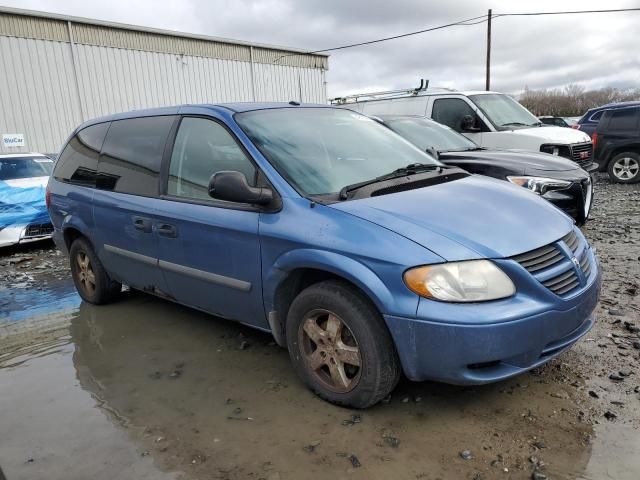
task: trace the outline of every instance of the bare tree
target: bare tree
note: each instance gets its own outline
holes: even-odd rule
[[[532,90],[527,87],[519,99],[520,103],[536,115],[569,116],[576,116],[583,115],[588,109],[614,102],[640,100],[640,88],[630,89],[621,89],[610,87],[587,91],[582,85],[571,84],[561,89],[546,89]]]

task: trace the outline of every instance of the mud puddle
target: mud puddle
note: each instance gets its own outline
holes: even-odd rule
[[[593,428],[584,420],[572,397],[572,389],[559,387],[573,353],[545,368],[512,381],[483,387],[463,388],[430,383],[402,382],[388,402],[363,412],[334,407],[316,398],[295,379],[286,352],[274,345],[270,336],[141,294],[129,293],[117,304],[97,308],[82,303],[78,313],[71,317],[67,333],[33,351],[1,359],[0,398],[0,461],[8,478],[34,478],[33,471],[48,471],[47,478],[69,478],[69,472],[82,476],[90,467],[102,472],[118,472],[116,457],[120,455],[128,469],[179,471],[187,478],[257,479],[340,478],[384,479],[393,478],[529,478],[537,465],[550,478],[574,478],[589,470]]]

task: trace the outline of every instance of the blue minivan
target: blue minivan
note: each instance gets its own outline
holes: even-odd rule
[[[337,404],[363,408],[374,404],[392,392],[402,372],[411,380],[435,380],[456,384],[479,384],[505,379],[545,363],[569,347],[592,328],[601,278],[595,253],[568,216],[526,189],[444,165],[370,118],[347,110],[293,103],[282,104],[193,105],[131,112],[89,121],[77,128],[65,145],[48,185],[47,199],[57,245],[69,254],[73,279],[83,300],[98,305],[114,299],[124,285],[272,333],[279,346],[287,347],[295,370],[304,382],[321,397]]]

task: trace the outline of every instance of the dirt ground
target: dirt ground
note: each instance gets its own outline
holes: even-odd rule
[[[67,260],[48,243],[0,252],[0,465],[7,479],[129,479],[133,478],[230,479],[530,479],[640,479],[640,261],[640,186],[613,185],[603,176],[597,182],[592,218],[583,230],[597,250],[604,276],[603,289],[596,326],[580,343],[542,368],[498,384],[469,388],[402,380],[390,400],[365,411],[352,411],[327,404],[307,391],[293,374],[286,351],[277,347],[268,335],[139,293],[128,292],[114,305],[95,307],[80,303],[68,274]]]

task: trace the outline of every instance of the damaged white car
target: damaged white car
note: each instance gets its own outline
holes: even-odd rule
[[[50,238],[53,230],[46,206],[45,192],[47,183],[53,166],[53,161],[47,156],[36,153],[27,153],[23,154],[14,154],[0,155],[0,247],[29,242]]]

